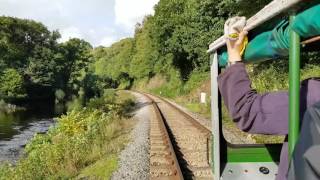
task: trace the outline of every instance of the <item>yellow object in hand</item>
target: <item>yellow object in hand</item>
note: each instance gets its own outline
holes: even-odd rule
[[[234,40],[236,40],[239,36],[239,34],[237,33],[232,33],[228,35],[229,39]]]
[[[241,57],[244,53],[246,47],[248,43],[248,38],[249,37],[245,36],[241,45],[240,48],[241,49],[240,53]]]
[[[248,38],[249,37],[245,36],[241,45],[240,48],[241,49],[240,53],[241,57],[244,53],[246,47],[248,43]],[[231,40],[237,40],[239,38],[239,34],[237,33],[232,33],[228,35],[228,38]]]

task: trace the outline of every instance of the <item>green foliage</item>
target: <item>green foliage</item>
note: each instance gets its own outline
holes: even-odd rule
[[[84,79],[88,70],[89,64],[91,61],[91,56],[90,51],[93,47],[87,42],[86,41],[74,38],[62,44],[61,46],[63,50],[64,57],[62,62],[58,62],[61,64],[61,69],[59,69],[59,72],[61,80],[64,81],[63,84],[67,84],[67,89],[68,91],[73,93],[73,94],[77,93],[80,89],[81,85],[81,83]]]
[[[159,94],[163,96],[171,97],[175,97],[179,94],[182,94],[182,89],[183,83],[181,80],[179,72],[173,69],[171,69],[169,74],[169,78],[167,79],[167,83],[163,86],[153,89],[151,91],[157,94]]]
[[[61,56],[49,48],[45,47],[37,46],[33,49],[32,56],[27,58],[28,63],[28,67],[24,70],[27,77],[28,75],[29,79],[29,84],[32,84],[44,86],[52,86],[55,82],[55,71],[57,67],[57,62]]]
[[[190,73],[196,68],[208,69],[209,65],[206,50],[211,40],[221,34],[223,23],[222,19],[216,18],[212,18],[216,15],[217,9],[215,9],[217,2],[213,3],[208,1],[199,1],[195,0],[183,1],[174,1],[164,0],[159,2],[155,9],[155,33],[154,31],[155,40],[159,45],[161,55],[167,56],[168,54],[172,54],[172,65],[179,70],[181,78],[184,81],[188,80]],[[207,8],[204,9],[205,6],[211,6],[211,9]],[[215,32],[210,30],[215,29]]]
[[[1,16],[0,19],[0,61],[6,66],[11,68],[16,67],[20,71],[25,68],[25,64],[26,59],[32,55],[31,51],[32,52],[36,46],[42,44],[42,46],[49,46],[60,36],[56,32],[52,33],[42,24],[31,20],[26,20],[9,17]]]
[[[73,96],[73,98],[69,101],[66,103],[67,111],[77,111],[81,110],[84,106],[83,98],[79,97]]]
[[[103,78],[109,78],[109,77],[115,80],[120,80],[123,75],[128,74],[130,61],[131,59],[132,54],[132,50],[134,46],[134,42],[132,38],[128,38],[120,41],[114,44],[110,47],[105,49],[104,51],[104,55],[102,58],[98,59],[96,63],[95,64],[95,73]]]
[[[104,101],[110,103],[110,104],[115,102],[116,100],[116,93],[114,89],[105,89],[103,93],[103,97]]]
[[[45,87],[53,86],[55,77],[54,76],[54,70],[56,66],[55,60],[59,57],[55,55],[58,53],[56,40],[61,36],[57,31],[50,32],[43,24],[30,20],[21,19],[10,17],[0,16],[0,72],[2,72],[6,69],[15,69],[22,77],[22,83],[27,93],[26,96],[31,97],[34,95],[40,95],[47,96],[51,94],[49,89]],[[34,91],[36,89],[39,91]]]
[[[55,91],[56,103],[58,103],[64,100],[65,96],[65,92],[63,90],[59,89],[58,89]]]
[[[145,17],[143,25],[138,25],[136,26],[135,35],[135,46],[134,53],[130,62],[130,67],[129,72],[130,76],[135,77],[133,78],[140,79],[146,77],[150,77],[154,72],[153,73],[153,69],[155,62],[155,61],[158,57],[158,53],[155,47],[156,46],[154,41],[153,40],[151,35],[153,26],[152,21],[153,16],[149,16]]]
[[[17,98],[53,98],[58,94],[55,94],[56,90],[62,90],[64,95],[58,96],[56,100],[60,102],[65,102],[76,99],[73,96],[79,96],[80,89],[82,88],[85,96],[92,97],[99,96],[99,91],[95,85],[98,81],[89,70],[90,64],[92,64],[92,46],[86,41],[74,38],[64,43],[60,44],[56,40],[61,37],[58,31],[54,31],[50,32],[43,24],[30,20],[16,18],[10,17],[0,16],[0,71],[1,79],[0,90],[0,97],[12,102]]]
[[[1,84],[0,87],[0,97],[5,97],[14,98],[23,97],[25,96],[25,92],[23,79],[22,77],[17,70],[10,68],[9,69],[5,69],[3,73],[1,74],[0,79]]]
[[[0,179],[59,179],[82,178],[94,178],[109,179],[112,173],[117,168],[117,154],[124,146],[128,140],[126,134],[126,126],[121,112],[122,106],[127,106],[126,100],[118,102],[110,102],[114,99],[110,96],[115,96],[114,91],[107,91],[104,96],[108,96],[107,101],[100,97],[102,101],[99,107],[87,106],[89,107],[75,111],[71,111],[59,118],[55,127],[52,127],[47,134],[37,134],[25,148],[26,155],[14,166],[8,164],[0,166]],[[114,108],[104,108],[112,106]]]
[[[141,86],[141,80],[149,80],[158,75],[164,76],[168,83],[163,86],[152,90],[156,92],[172,97],[189,92],[207,78],[206,74],[209,70],[209,59],[206,51],[212,40],[222,35],[223,31],[223,25],[226,19],[232,15],[243,15],[250,16],[267,4],[270,0],[241,1],[229,0],[220,0],[216,1],[208,0],[160,0],[158,4],[154,7],[155,11],[154,15],[145,17],[142,23],[136,25],[134,38],[127,38],[115,43],[110,47],[105,48],[101,47],[94,49],[95,68],[94,73],[102,79],[111,79],[119,89],[123,89]]]
[[[258,64],[247,65],[247,70],[252,81],[253,88],[255,88],[258,92],[263,93],[272,91],[287,90],[289,86],[288,75],[289,71],[289,67],[288,60],[276,60],[274,61],[269,61]],[[320,59],[318,51],[317,52],[302,53],[301,62],[302,66],[300,71],[301,75],[300,79],[301,81],[308,78],[315,77],[320,77],[319,64]]]
[[[320,69],[319,65],[308,64],[308,66],[307,64],[301,73],[301,78],[302,80],[314,77],[320,77]]]
[[[102,159],[98,161],[90,166],[81,171],[80,175],[77,177],[81,179],[82,178],[90,177],[93,179],[110,179],[111,176],[113,172],[117,169],[118,165],[118,160],[117,156],[113,155],[112,156],[105,159]]]
[[[289,85],[288,78],[288,63],[285,61],[271,61],[269,62],[262,63],[260,64],[247,66],[247,69],[249,73],[251,79],[253,83],[253,88],[255,88],[258,92],[263,93],[273,91],[285,90],[287,89]]]
[[[184,94],[188,94],[189,93],[193,90],[197,88],[202,85],[202,83],[209,79],[210,77],[208,73],[206,72],[193,71],[191,75],[190,76],[189,80],[186,82],[182,88],[183,88]]]

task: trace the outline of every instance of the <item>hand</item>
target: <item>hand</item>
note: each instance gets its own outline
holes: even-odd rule
[[[244,40],[244,39],[248,33],[248,32],[244,30],[245,31],[240,32],[237,40],[231,40],[227,38],[226,39],[227,48],[228,52],[228,61],[231,62],[241,61],[241,57],[240,53],[242,49],[242,44]]]

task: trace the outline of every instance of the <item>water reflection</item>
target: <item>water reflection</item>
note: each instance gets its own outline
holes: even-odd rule
[[[9,140],[15,135],[19,133],[19,129],[25,125],[29,121],[21,121],[22,117],[23,117],[22,112],[9,114],[2,112],[0,112],[0,140]]]
[[[21,111],[9,114],[0,111],[0,163],[4,161],[9,161],[13,163],[18,160],[25,145],[36,133],[45,133],[54,123],[53,119],[57,114],[61,114],[61,110],[63,110],[63,108],[49,104],[45,102],[37,102],[29,105],[26,111]]]

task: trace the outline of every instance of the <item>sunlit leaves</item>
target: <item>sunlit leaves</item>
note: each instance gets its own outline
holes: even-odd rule
[[[27,94],[24,93],[26,93],[24,88],[23,79],[21,75],[14,69],[11,68],[4,70],[0,77],[1,86],[0,87],[0,95],[5,96],[12,98],[23,97]]]

